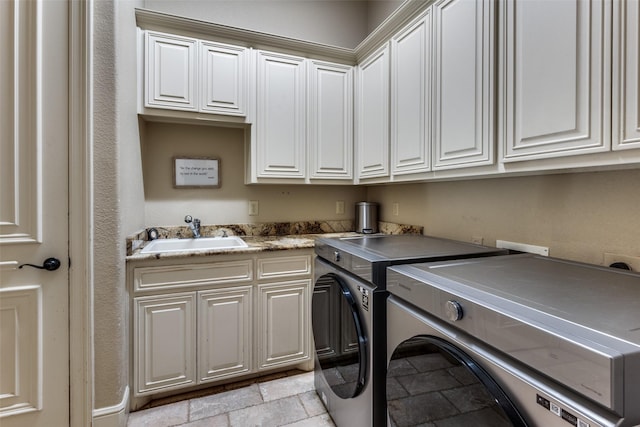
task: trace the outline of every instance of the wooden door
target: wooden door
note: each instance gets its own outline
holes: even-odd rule
[[[69,340],[68,159],[68,105],[68,2],[10,0],[0,2],[0,138],[0,424],[4,427],[25,426],[36,427],[69,425]],[[60,260],[59,268],[48,270],[23,265],[28,263],[41,266],[47,258]]]

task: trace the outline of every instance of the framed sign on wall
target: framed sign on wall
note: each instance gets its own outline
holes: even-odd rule
[[[197,157],[174,157],[174,188],[198,188],[205,187],[220,188],[220,160],[215,158]]]

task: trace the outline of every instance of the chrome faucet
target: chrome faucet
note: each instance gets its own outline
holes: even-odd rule
[[[200,220],[196,218],[197,219],[193,219],[191,215],[186,215],[184,219],[184,221],[188,224],[190,229],[191,229],[194,238],[199,238],[201,237],[200,232]]]

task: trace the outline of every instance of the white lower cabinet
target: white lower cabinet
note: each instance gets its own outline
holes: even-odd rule
[[[258,310],[259,321],[258,342],[258,368],[262,370],[268,368],[292,362],[305,360],[309,358],[309,308],[310,304],[309,291],[311,284],[310,279],[291,282],[259,285]]]
[[[299,249],[244,256],[215,255],[216,262],[184,263],[168,260],[145,261],[128,264],[128,275],[134,297],[132,307],[133,313],[132,334],[134,407],[140,403],[135,398],[216,382],[304,363],[310,359],[310,297],[313,249]]]
[[[134,373],[135,390],[136,394],[146,394],[178,388],[196,384],[195,369],[195,344],[196,322],[195,293],[179,293],[169,295],[134,298]]]
[[[249,372],[251,368],[252,310],[252,286],[243,286],[198,292],[198,378],[200,382],[205,382]]]

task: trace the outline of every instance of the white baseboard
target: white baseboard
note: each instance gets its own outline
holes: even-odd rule
[[[129,397],[129,387],[127,386],[122,400],[119,404],[109,407],[94,409],[93,414],[93,427],[126,427],[128,417]]]

